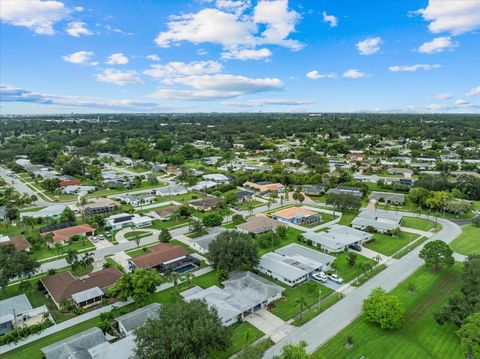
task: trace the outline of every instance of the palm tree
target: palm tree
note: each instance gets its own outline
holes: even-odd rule
[[[83,256],[81,260],[81,262],[83,267],[87,267],[93,263],[94,262],[93,253],[94,252],[86,252]]]
[[[296,300],[296,302],[300,308],[300,318],[303,318],[303,311],[305,307],[307,304],[305,298],[303,296]]]
[[[134,240],[135,244],[136,242],[137,247],[139,247],[141,238],[140,237],[138,234],[136,234]]]
[[[71,264],[72,269],[75,269],[78,265],[78,252],[75,250],[69,249],[66,254],[65,259],[70,266]]]
[[[81,198],[80,196],[79,203],[82,209],[82,219],[84,223],[85,221],[85,213],[84,215],[85,206],[87,203],[87,201],[86,196],[82,196]]]
[[[193,273],[189,272],[185,273],[184,273],[181,279],[186,283],[189,288],[192,283],[192,282],[195,277]]]
[[[175,289],[177,289],[178,282],[180,278],[180,274],[178,272],[174,271],[173,271],[169,274],[168,275],[168,281],[174,284]]]

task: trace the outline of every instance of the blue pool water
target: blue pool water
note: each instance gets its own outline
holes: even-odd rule
[[[196,266],[192,264],[189,264],[185,266],[177,269],[175,271],[179,273],[183,273],[194,269],[196,268]]]

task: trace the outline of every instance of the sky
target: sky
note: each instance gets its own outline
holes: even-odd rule
[[[196,0],[192,1],[142,0],[77,0],[0,0],[0,114],[92,113],[117,112],[419,112],[480,113],[480,0],[308,0],[303,1],[273,0]]]

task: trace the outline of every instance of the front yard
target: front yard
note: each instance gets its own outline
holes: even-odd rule
[[[38,260],[46,260],[50,258],[60,256],[64,256],[66,252],[70,250],[74,250],[78,252],[85,252],[91,250],[95,250],[95,246],[89,239],[82,241],[77,241],[58,248],[59,249],[53,248],[48,248],[46,245],[34,250],[32,248],[31,256]]]
[[[384,255],[390,256],[413,241],[419,237],[417,234],[410,233],[404,232],[400,232],[400,235],[397,237],[390,236],[383,234],[379,233],[375,233],[373,237],[372,241],[363,246]]]
[[[475,227],[472,225],[466,225],[462,227],[462,234],[453,241],[450,245],[453,251],[466,255],[480,254],[480,227]]]
[[[437,229],[441,226],[439,224],[434,222],[427,219],[405,216],[402,221],[402,226],[405,227],[416,229],[424,231],[428,231],[432,229]]]
[[[375,265],[376,264],[373,260],[354,252],[356,255],[356,261],[353,266],[348,263],[348,252],[343,252],[337,256],[332,265],[336,274],[337,274],[343,279],[344,283],[347,283],[362,273],[361,266],[365,264]]]

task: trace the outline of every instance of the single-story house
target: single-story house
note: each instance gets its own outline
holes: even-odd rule
[[[303,185],[302,187],[302,191],[307,195],[319,196],[325,192],[325,186],[319,184],[317,185]]]
[[[108,343],[102,330],[96,327],[93,327],[65,339],[63,339],[55,343],[41,349],[46,359],[92,359],[97,358],[90,354],[89,350],[104,343]]]
[[[272,302],[281,298],[284,288],[251,272],[236,271],[229,274],[230,278],[222,283],[224,287],[212,286],[205,289],[198,286],[189,289],[181,293],[184,300],[189,301],[196,299],[205,300],[209,306],[213,307],[217,312],[224,326],[232,325],[248,315],[266,307]]]
[[[205,254],[209,252],[209,246],[211,242],[212,242],[216,239],[217,235],[227,230],[226,228],[222,227],[214,227],[210,229],[209,229],[208,233],[194,239],[190,240],[189,246],[192,248],[196,251],[202,254]]]
[[[361,245],[371,240],[373,236],[371,233],[364,232],[344,225],[334,224],[329,229],[327,232],[307,232],[303,234],[303,238],[307,241],[310,241],[313,246],[321,249],[329,253],[333,253],[342,251],[349,246],[354,244]]]
[[[77,179],[69,179],[65,180],[61,180],[59,183],[59,187],[62,188],[69,186],[79,186],[81,185],[81,181]]]
[[[329,194],[342,194],[347,193],[357,197],[362,198],[363,196],[363,192],[360,191],[357,187],[339,186],[339,187],[330,189],[326,192],[327,196]]]
[[[208,211],[217,208],[222,199],[218,197],[208,197],[201,199],[193,200],[189,202],[189,205],[195,209],[201,211]]]
[[[175,212],[182,206],[178,205],[168,205],[170,206],[166,206],[155,209],[154,211],[157,216],[160,220],[166,220],[170,219]]]
[[[283,193],[285,190],[285,186],[279,183],[263,182],[258,182],[254,183],[248,181],[243,184],[244,187],[246,187],[258,190],[258,192],[263,193],[265,193],[271,191],[276,191],[279,193]]]
[[[230,182],[230,178],[222,174],[207,174],[202,176],[205,181],[211,181],[222,184],[225,184]]]
[[[119,196],[120,199],[128,204],[133,205],[131,206],[137,207],[143,205],[148,205],[154,203],[156,198],[154,194],[150,193],[144,193],[140,194],[127,194]]]
[[[96,188],[95,186],[90,186],[72,185],[62,187],[61,192],[64,194],[70,195],[82,193],[88,193],[93,192],[97,189]]]
[[[169,185],[155,189],[155,195],[163,197],[167,196],[171,196],[180,195],[188,193],[188,191],[186,187],[178,185]]]
[[[379,232],[384,233],[388,232],[393,231],[399,228],[402,220],[402,215],[390,212],[379,211],[377,210],[366,209],[361,211],[357,217],[351,222],[352,227],[357,229],[364,230],[372,228]]]
[[[59,272],[49,276],[40,279],[46,291],[56,306],[60,309],[60,304],[64,298],[79,307],[85,307],[94,305],[102,300],[107,289],[115,284],[122,274],[117,268],[110,267],[89,274],[81,279],[75,277],[69,272]]]
[[[326,269],[334,259],[334,257],[297,244],[290,244],[287,248],[282,251],[269,252],[263,255],[260,259],[256,268],[261,272],[289,286],[294,286],[309,279],[314,272],[320,271]]]
[[[154,268],[160,272],[175,271],[182,273],[197,267],[198,260],[190,256],[189,252],[183,247],[169,243],[160,243],[148,248],[150,248],[151,252],[129,259],[128,262],[129,269],[132,270],[139,268],[148,269]]]
[[[21,212],[20,214],[20,218],[30,217],[33,218],[48,218],[57,219],[61,217],[66,207],[67,206],[61,205],[51,205],[37,211],[25,212]]]
[[[250,191],[240,191],[236,193],[237,199],[240,202],[244,202],[252,199],[254,195],[254,193]]]
[[[271,172],[272,170],[272,166],[262,165],[245,165],[241,168],[245,171],[258,171]]]
[[[413,173],[414,172],[410,169],[406,168],[393,167],[388,169],[388,174],[392,174],[393,175],[397,174],[401,174],[406,177],[411,177]]]
[[[7,236],[3,235],[0,234],[0,246],[5,245],[13,245],[17,250],[21,250],[30,251],[31,245],[25,237],[20,235],[21,236],[16,236],[11,238]]]
[[[271,230],[275,230],[279,227],[283,225],[281,222],[274,219],[262,216],[251,218],[246,221],[246,222],[241,224],[237,226],[237,230],[245,233],[258,234],[266,232]]]
[[[161,304],[157,303],[152,303],[148,305],[123,315],[119,317],[115,318],[116,325],[120,334],[124,337],[134,333],[133,331],[144,324],[148,318],[153,318],[157,316],[161,308]]]
[[[305,225],[309,225],[320,222],[322,219],[321,215],[315,211],[306,209],[302,207],[289,207],[291,208],[286,208],[273,213],[272,218],[281,222],[296,224]]]
[[[357,182],[367,183],[371,183],[375,184],[379,182],[382,177],[381,177],[377,175],[370,175],[358,174],[358,173],[353,175],[354,180]]]
[[[369,196],[369,200],[371,201],[372,200],[389,204],[402,205],[405,203],[405,194],[386,192],[379,192],[373,191]]]
[[[88,224],[83,224],[65,228],[59,229],[48,232],[41,234],[44,236],[50,233],[53,235],[52,240],[56,243],[60,243],[64,245],[68,243],[73,236],[79,235],[84,236],[93,236],[95,233],[95,229]]]
[[[48,309],[45,305],[35,308],[33,308],[30,302],[25,294],[22,294],[9,298],[0,301],[0,337],[17,327],[29,326],[40,322],[44,319],[44,314],[48,313]]]
[[[219,183],[218,183],[214,181],[201,181],[189,188],[193,191],[204,191],[215,187],[218,186]]]
[[[201,160],[206,164],[212,166],[214,166],[223,158],[219,156],[213,156],[209,157],[206,157]]]
[[[87,203],[83,208],[83,212],[85,216],[91,216],[101,214],[108,214],[113,212],[118,206],[116,202],[110,199],[106,198],[98,198],[91,202]]]
[[[105,226],[114,230],[118,230],[127,227],[138,227],[136,228],[144,227],[152,225],[152,218],[145,216],[141,216],[137,214],[120,213],[120,214],[113,215],[105,219]]]

